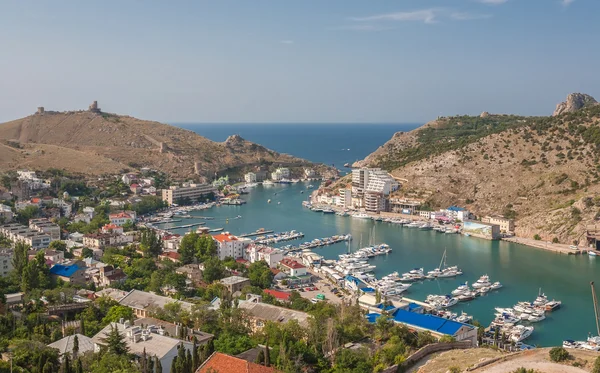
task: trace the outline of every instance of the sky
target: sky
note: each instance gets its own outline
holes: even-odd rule
[[[375,122],[382,123],[425,122],[440,115],[477,114],[482,112],[548,115],[570,92],[584,92],[600,98],[599,50],[598,45],[600,0],[290,0],[156,1],[148,0],[90,1],[68,0],[27,1],[7,0],[0,2],[0,98],[0,122],[31,115],[39,105],[49,110],[85,109],[95,99],[104,111],[166,122],[256,122],[260,123],[313,122]]]

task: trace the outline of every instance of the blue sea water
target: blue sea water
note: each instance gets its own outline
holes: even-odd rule
[[[247,140],[257,143],[275,151],[334,166],[342,170],[344,163],[352,163],[365,157],[389,140],[396,131],[409,131],[421,125],[419,124],[278,124],[188,124],[175,124],[176,126],[191,130],[211,140],[220,142],[225,141],[228,136],[238,134]]]

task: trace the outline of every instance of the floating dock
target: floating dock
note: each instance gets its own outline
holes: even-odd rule
[[[282,232],[271,235],[271,237],[266,237],[261,239],[260,237],[254,240],[255,243],[260,244],[265,244],[265,245],[288,241],[299,239],[304,237],[304,234],[301,232],[289,231],[291,232]]]
[[[274,233],[274,230],[261,230],[260,232],[258,231],[253,233],[243,234],[238,237],[253,237],[262,235],[266,234],[270,234]]]
[[[293,246],[287,249],[282,249],[286,252],[290,252],[321,247],[334,244],[341,242],[349,241],[353,238],[349,234],[347,235],[337,235],[314,240],[308,243],[305,243],[298,246]]]

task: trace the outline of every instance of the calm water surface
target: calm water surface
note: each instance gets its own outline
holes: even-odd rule
[[[458,265],[465,274],[455,279],[430,280],[414,284],[405,295],[410,298],[422,300],[429,294],[447,294],[464,281],[475,282],[482,274],[488,274],[492,281],[500,281],[505,287],[466,303],[460,303],[451,310],[458,313],[463,310],[487,326],[493,318],[494,307],[511,307],[519,301],[534,301],[540,287],[551,298],[563,301],[562,309],[547,314],[546,320],[535,324],[535,333],[525,342],[542,346],[557,345],[564,339],[585,339],[588,333],[596,330],[589,282],[598,279],[598,259],[591,259],[586,256],[567,256],[506,242],[492,242],[480,239],[420,230],[384,223],[316,213],[302,207],[301,203],[311,192],[306,183],[268,187],[259,186],[248,195],[242,197],[249,202],[242,206],[225,206],[194,213],[198,215],[215,217],[206,224],[211,228],[222,227],[234,234],[249,233],[261,228],[279,231],[299,230],[305,234],[304,241],[289,241],[294,244],[331,235],[351,233],[354,238],[350,248],[356,250],[362,238],[363,247],[370,243],[388,243],[394,251],[388,255],[375,258],[370,261],[377,265],[376,275],[380,277],[394,271],[405,272],[415,267],[424,267],[426,271],[438,266],[444,250],[447,249],[447,265]],[[337,255],[348,249],[341,243],[314,250],[328,259],[337,259]],[[194,219],[187,219],[177,225],[193,223]],[[241,214],[242,219],[231,219]]]

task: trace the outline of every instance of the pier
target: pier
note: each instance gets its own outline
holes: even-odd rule
[[[255,243],[260,244],[265,244],[265,245],[288,241],[299,239],[304,237],[304,234],[301,232],[289,231],[291,232],[285,232],[277,233],[269,237],[261,238],[259,237],[254,240]]]
[[[163,230],[167,230],[168,231],[176,229],[186,228],[190,228],[198,226],[201,226],[207,224],[204,222],[198,222],[200,223],[195,223],[178,226],[163,228]]]
[[[251,233],[243,234],[239,236],[244,238],[248,237],[252,237],[259,236],[261,235],[274,233],[274,230],[258,230],[258,231]]]
[[[347,235],[336,235],[319,239],[316,239],[310,242],[306,242],[298,246],[292,246],[286,249],[281,248],[286,252],[290,252],[321,247],[334,244],[341,242],[349,241],[353,238],[349,234]]]

